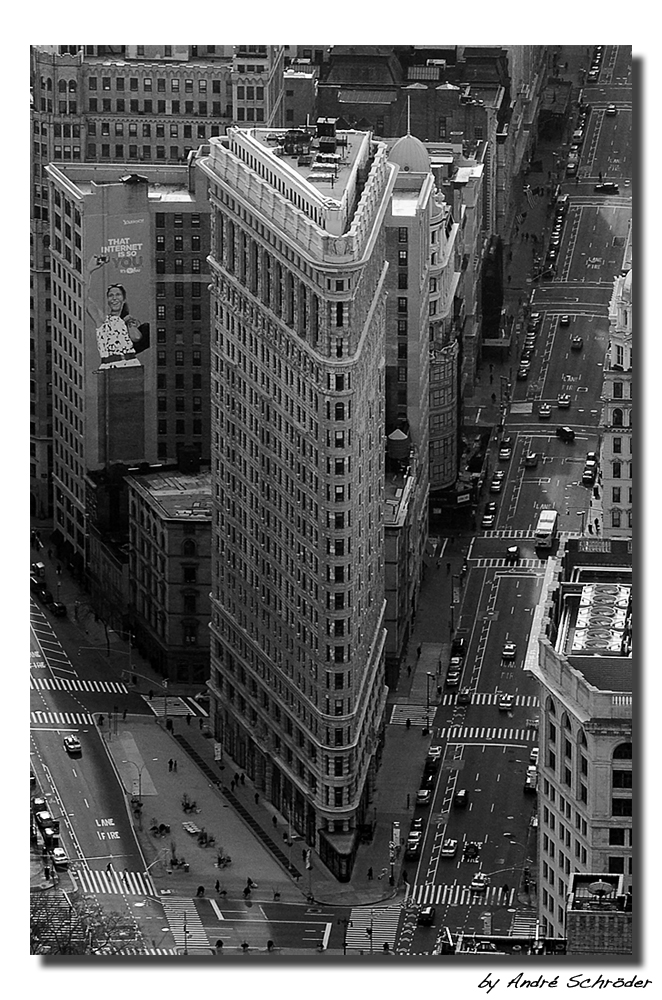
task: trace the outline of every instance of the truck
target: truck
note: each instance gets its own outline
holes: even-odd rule
[[[535,531],[534,538],[534,543],[536,548],[551,548],[558,532],[558,512],[551,508],[541,511]]]

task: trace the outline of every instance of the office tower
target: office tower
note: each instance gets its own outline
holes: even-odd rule
[[[384,482],[385,245],[384,222],[396,173],[384,148],[367,133],[336,130],[335,121],[323,120],[312,132],[230,129],[226,140],[213,140],[201,165],[208,177],[212,217],[212,462],[213,496],[211,719],[215,734],[260,790],[318,850],[322,859],[340,880],[349,879],[361,829],[372,821],[370,805],[384,722],[384,583],[382,511]]]
[[[543,936],[564,936],[566,904],[573,874],[602,872],[621,876],[626,892],[632,884],[633,751],[632,699],[633,679],[632,636],[632,564],[631,541],[588,537],[568,540],[559,555],[559,575],[547,591],[538,662],[532,669],[540,684],[538,804],[539,866],[537,887]]]

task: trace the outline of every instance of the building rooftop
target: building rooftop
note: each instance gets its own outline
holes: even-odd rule
[[[127,477],[128,484],[137,492],[165,519],[180,519],[210,522],[212,514],[212,498],[211,473],[207,471],[197,474],[190,474],[177,471],[168,472],[164,471]]]
[[[384,524],[386,529],[402,527],[406,520],[408,506],[413,494],[415,477],[411,475],[399,475],[387,475],[385,479],[384,496]]]

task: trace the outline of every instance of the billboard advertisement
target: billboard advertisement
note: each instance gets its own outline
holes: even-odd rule
[[[90,466],[98,468],[114,463],[156,462],[155,448],[154,365],[152,343],[153,320],[152,313],[153,294],[151,241],[151,224],[146,183],[130,184],[120,182],[93,186],[94,195],[85,199],[85,252],[87,260],[85,276],[86,329],[85,347],[87,411],[93,418],[93,427],[88,428],[96,447],[92,446]]]

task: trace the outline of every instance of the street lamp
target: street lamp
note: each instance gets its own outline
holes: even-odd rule
[[[142,799],[142,773],[144,769],[144,765],[138,765],[135,761],[129,760],[122,760],[122,763],[129,764],[137,768],[138,774],[138,795],[139,799]]]

